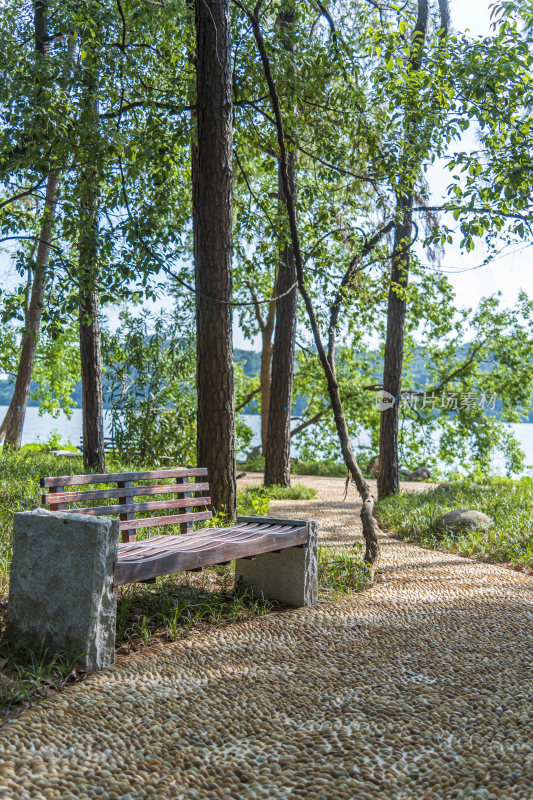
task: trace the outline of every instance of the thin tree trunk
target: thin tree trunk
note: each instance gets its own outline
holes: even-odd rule
[[[83,451],[84,464],[86,468],[105,472],[105,459],[103,425],[103,400],[98,282],[98,228],[99,176],[93,161],[97,156],[99,134],[97,85],[95,59],[89,42],[83,77],[82,127],[84,139],[80,147],[87,160],[87,166],[81,169],[79,185],[80,206],[79,255],[79,331],[82,391]]]
[[[236,4],[249,18],[260,55],[269,91],[276,127],[280,158],[281,174],[299,289],[304,301],[321,364],[325,375],[344,461],[361,497],[362,503],[361,515],[362,529],[366,544],[365,559],[370,563],[375,563],[379,556],[379,546],[377,538],[378,525],[373,515],[374,501],[369,485],[364,478],[353,453],[335,372],[334,355],[335,321],[342,297],[340,293],[331,312],[329,344],[327,355],[322,340],[313,305],[305,283],[303,264],[294,198],[291,191],[288,160],[283,121],[277,90],[259,22],[259,4],[252,13],[239,0],[235,0]],[[343,280],[342,287],[348,286],[356,268],[353,261]]]
[[[408,194],[397,199],[402,219],[396,224],[395,231],[387,315],[387,330],[384,359],[383,390],[395,398],[395,402],[381,411],[380,422],[380,440],[378,486],[378,497],[381,499],[391,494],[397,494],[399,490],[398,439],[399,411],[399,402],[401,395],[403,357],[407,303],[406,298],[406,290],[408,281],[412,230],[412,195]]]
[[[272,336],[276,317],[276,300],[272,300],[269,304],[269,308],[266,322],[261,328],[262,347],[261,352],[260,375],[261,399],[261,424],[262,454],[265,455],[268,429],[268,424],[271,395],[271,369],[273,350]],[[276,282],[274,285],[274,294],[276,294]]]
[[[246,281],[252,297],[256,318],[261,334],[260,390],[261,394],[261,430],[262,454],[264,455],[266,446],[271,389],[271,367],[273,348],[272,337],[276,315],[277,276],[273,286],[272,298],[268,305],[266,321],[263,317],[260,303],[251,281]]]
[[[284,243],[281,250],[276,293],[278,297],[271,376],[271,398],[268,421],[268,432],[265,450],[265,462],[264,485],[290,486],[290,426],[293,394],[295,347],[297,319],[297,303],[296,268],[292,241]],[[287,0],[281,10],[279,18],[280,24],[279,29],[284,48],[288,52],[293,53],[291,29],[295,21],[294,3]],[[292,197],[295,203],[297,188],[294,150],[290,150],[287,155],[287,177]],[[281,173],[282,166],[279,162],[278,173],[280,200],[285,206],[286,202],[283,177]]]
[[[380,446],[378,480],[378,498],[382,499],[399,491],[398,435],[406,312],[407,314],[406,293],[409,273],[412,230],[412,208],[413,204],[412,175],[416,168],[412,149],[415,143],[417,111],[406,111],[404,164],[406,168],[401,182],[408,185],[397,197],[397,214],[388,301],[387,324],[383,377],[383,390],[394,397],[394,402],[380,413]],[[429,17],[429,0],[418,0],[418,13],[408,67],[409,71],[417,72],[421,67]],[[448,3],[441,0],[440,5],[443,24],[446,31],[449,23]]]
[[[283,247],[279,266],[276,293],[278,297],[271,376],[271,399],[268,423],[268,433],[265,451],[265,462],[264,485],[290,486],[290,429],[294,376],[295,343],[297,316],[297,298],[296,271],[293,248],[290,242]],[[296,194],[296,182],[294,166],[294,154],[289,153],[289,179],[292,193]],[[283,191],[280,196],[285,203]]]
[[[231,520],[236,516],[235,440],[232,325],[232,106],[231,37],[229,0],[196,0],[197,142],[196,157],[193,151],[193,205],[196,290],[197,354],[197,462],[208,469],[213,507]]]
[[[25,327],[22,338],[21,351],[13,395],[0,432],[0,439],[5,437],[5,444],[18,449],[21,443],[24,421],[30,390],[31,381],[38,341],[39,329],[45,292],[49,284],[47,271],[59,180],[58,173],[54,171],[49,174],[47,182],[43,219],[37,251],[36,267],[33,279],[28,310],[26,314]]]
[[[35,359],[43,300],[48,281],[47,270],[57,196],[58,182],[58,172],[52,171],[48,174],[43,218],[37,250],[36,269],[31,284],[30,297],[25,310],[25,326],[21,343],[21,351],[13,395],[0,429],[0,441],[5,440],[6,445],[16,448],[20,447],[25,416],[29,396],[33,367]],[[37,58],[41,58],[43,67],[49,54],[49,47],[46,0],[35,0],[33,21],[35,49]]]

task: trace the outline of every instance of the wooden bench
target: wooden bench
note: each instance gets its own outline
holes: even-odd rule
[[[111,515],[120,517],[121,542],[118,547],[118,559],[114,568],[114,586],[135,582],[154,582],[157,577],[183,571],[197,571],[207,566],[238,561],[237,578],[265,594],[276,594],[271,581],[256,576],[261,572],[240,562],[266,554],[279,553],[290,548],[305,548],[309,545],[310,526],[307,520],[279,520],[257,517],[239,517],[236,525],[223,528],[210,528],[193,531],[193,522],[212,519],[206,468],[177,468],[139,472],[74,475],[41,478],[41,487],[46,490],[41,500],[51,511],[77,513],[98,516]],[[179,534],[157,535],[137,541],[137,530],[172,526],[179,529]],[[291,592],[282,590],[275,599],[291,598]],[[76,488],[97,486],[116,484],[113,488]],[[172,498],[156,499],[170,494]]]

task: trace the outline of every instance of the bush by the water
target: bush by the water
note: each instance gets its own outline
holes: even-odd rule
[[[379,503],[377,509],[381,525],[386,530],[393,530],[401,537],[416,541],[424,546],[434,548],[440,547],[466,555],[478,557],[494,562],[533,567],[533,482],[530,477],[517,481],[506,478],[478,478],[479,482],[465,480],[450,483],[422,493],[408,493],[389,497]],[[489,516],[494,522],[486,530],[471,528],[461,529],[443,528],[436,524],[439,516],[455,509],[473,509]]]

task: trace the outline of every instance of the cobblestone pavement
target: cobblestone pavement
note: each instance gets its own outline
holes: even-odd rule
[[[382,537],[382,561],[375,585],[356,596],[311,608],[278,613],[162,647],[128,659],[28,711],[0,731],[0,798],[118,798],[265,799],[352,800],[533,799],[532,629],[533,577]],[[275,515],[317,517],[324,540],[334,545],[349,541],[358,534],[354,490],[344,504],[342,479],[297,478],[320,489],[319,499],[308,501],[271,503]]]

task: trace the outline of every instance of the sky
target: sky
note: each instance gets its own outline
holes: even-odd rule
[[[456,245],[448,246],[440,263],[455,288],[458,305],[476,308],[481,298],[501,291],[505,305],[512,306],[515,302],[521,288],[533,297],[533,272],[531,265],[533,258],[533,246],[517,247],[515,251],[500,255],[493,263],[476,269],[483,261],[486,254],[483,243],[479,242],[470,254],[462,254]],[[454,29],[464,31],[469,30],[474,37],[490,33],[490,0],[449,0]],[[448,171],[443,168],[442,163],[437,163],[427,172],[427,178],[432,191],[432,200],[437,204],[450,180]],[[235,348],[260,349],[259,336],[254,341],[246,340],[238,326],[237,315],[235,315],[234,334],[234,344]],[[0,255],[0,275],[6,285],[13,285],[17,280],[16,274],[6,255]],[[110,324],[113,328],[118,320],[118,313],[113,310],[107,314]],[[167,304],[162,298],[157,305],[159,309]],[[463,147],[470,147],[466,137],[462,143]],[[457,143],[456,149],[460,148],[462,144]]]

